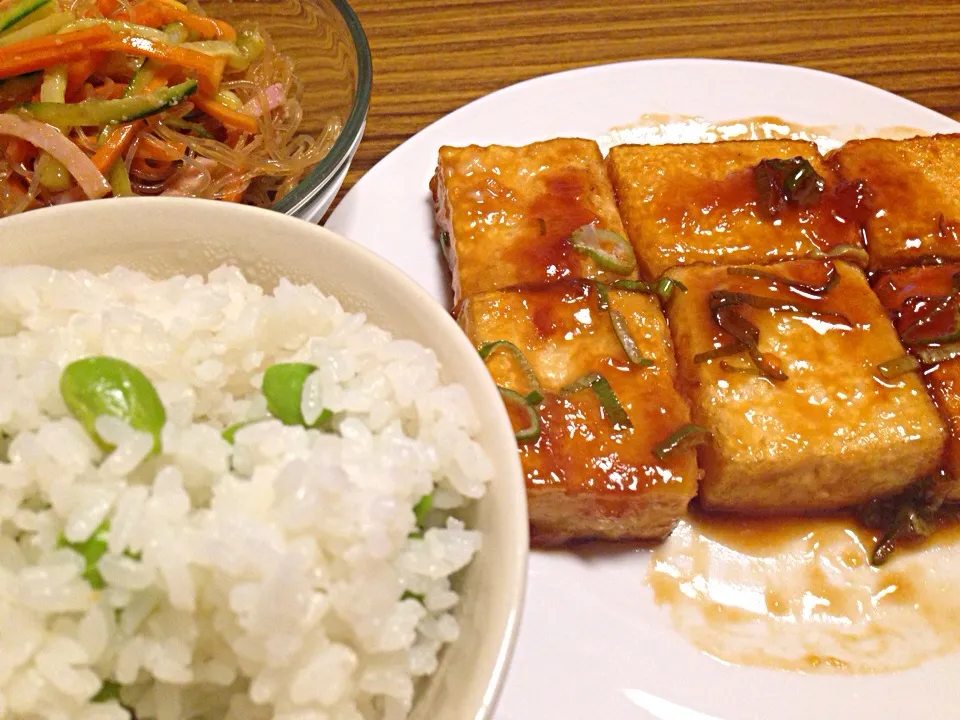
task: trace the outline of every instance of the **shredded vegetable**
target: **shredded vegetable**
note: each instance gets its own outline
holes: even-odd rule
[[[169,0],[0,0],[0,217],[73,200],[114,196],[175,194],[270,206],[290,191],[329,150],[340,127],[335,118],[318,137],[302,134],[302,89],[289,58],[279,54],[270,37],[254,27],[235,27],[220,19],[208,17],[194,3],[189,6]]]

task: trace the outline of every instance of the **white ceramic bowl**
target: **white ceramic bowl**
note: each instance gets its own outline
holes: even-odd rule
[[[444,379],[465,385],[483,422],[480,441],[496,467],[496,478],[485,497],[470,509],[467,522],[483,532],[482,550],[459,579],[463,599],[459,612],[462,636],[444,651],[438,672],[421,688],[412,717],[418,720],[481,720],[490,718],[515,640],[525,586],[528,534],[524,482],[511,427],[498,393],[480,358],[451,317],[404,274],[362,247],[324,229],[272,211],[220,202],[160,197],[124,199],[47,208],[0,220],[0,265],[43,264],[61,268],[104,271],[121,264],[160,277],[181,273],[205,273],[227,262],[241,268],[249,280],[271,290],[280,277],[313,284],[326,293],[336,295],[347,310],[366,312],[369,320],[400,337],[412,339],[434,349],[442,366]]]

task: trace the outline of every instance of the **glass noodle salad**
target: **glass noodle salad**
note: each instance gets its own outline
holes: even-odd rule
[[[337,126],[332,122],[319,138],[297,133],[302,119],[301,90],[290,59],[278,53],[267,34],[252,27],[241,28],[207,16],[198,5],[165,0],[0,0],[0,218],[34,208],[92,198],[134,195],[183,195],[269,206],[293,188],[305,173],[325,155],[336,136]]]

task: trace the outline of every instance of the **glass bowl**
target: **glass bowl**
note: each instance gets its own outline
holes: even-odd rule
[[[317,223],[331,204],[344,180],[363,133],[371,95],[372,67],[370,50],[365,34],[355,13],[345,0],[200,0],[202,8],[210,15],[238,25],[253,23],[269,34],[280,52],[293,59],[295,73],[304,86],[302,132],[317,136],[324,131],[330,118],[338,118],[340,131],[329,152],[296,187],[273,206],[274,210]]]

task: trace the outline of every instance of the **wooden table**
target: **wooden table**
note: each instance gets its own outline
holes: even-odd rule
[[[374,72],[373,95],[365,135],[343,189],[347,190],[384,155],[425,126],[466,103],[498,89],[529,78],[571,68],[633,59],[663,57],[711,57],[793,64],[838,73],[884,88],[960,120],[960,4],[949,0],[647,0],[351,0],[371,42]]]

